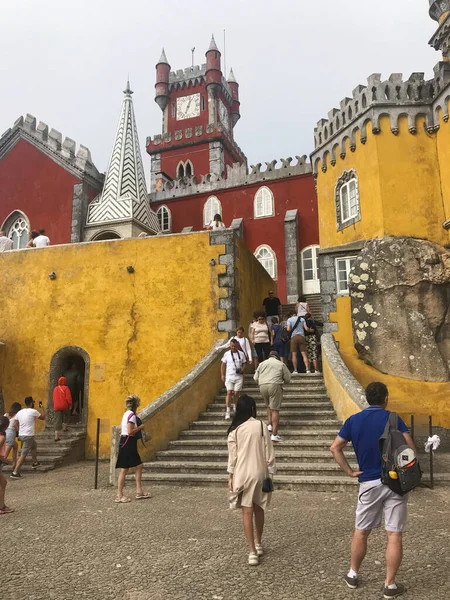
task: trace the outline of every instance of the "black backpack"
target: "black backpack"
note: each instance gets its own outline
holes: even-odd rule
[[[385,429],[379,440],[379,446],[382,462],[382,473],[381,480],[383,484],[388,486],[392,491],[402,496],[420,485],[421,478],[422,474],[417,456],[415,452],[407,443],[403,434],[398,430],[398,417],[397,413],[390,413]]]

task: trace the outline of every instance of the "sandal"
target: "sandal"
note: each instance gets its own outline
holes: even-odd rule
[[[151,494],[147,493],[143,493],[139,494],[136,494],[136,500],[144,499],[148,499],[152,497]]]
[[[15,510],[5,505],[4,506],[1,510],[0,508],[0,515],[13,513],[14,511]]]
[[[250,553],[248,559],[248,564],[252,566],[257,566],[259,563],[259,558],[257,554],[255,553]]]
[[[131,499],[125,496],[121,496],[123,497],[116,497],[114,501],[116,503],[127,503],[131,502]]]

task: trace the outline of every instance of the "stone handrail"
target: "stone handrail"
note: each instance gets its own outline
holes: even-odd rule
[[[201,361],[179,381],[138,413],[143,423],[156,423],[152,435],[152,439],[147,444],[145,459],[153,458],[157,451],[167,447],[168,442],[178,437],[179,433],[188,427],[190,421],[194,420],[206,407],[212,400],[212,396],[218,391],[222,384],[220,377],[214,377],[213,371],[215,367],[219,373],[219,366],[218,359],[221,354],[219,347],[225,343],[225,339],[219,339]],[[118,454],[121,428],[115,425],[112,429],[110,461],[110,483],[114,485],[116,481],[116,471],[115,466]],[[200,381],[205,375],[207,380]],[[186,402],[182,400],[186,394]],[[180,405],[174,405],[178,401]]]
[[[329,333],[324,333],[321,338],[323,361],[323,366],[325,385],[338,417],[343,422],[351,415],[356,413],[368,407],[363,388],[353,376],[345,364],[339,352],[333,335]]]

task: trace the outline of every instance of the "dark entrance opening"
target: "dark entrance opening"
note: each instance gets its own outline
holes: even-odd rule
[[[71,391],[72,399],[72,407],[70,423],[77,423],[86,426],[87,422],[87,411],[89,375],[90,360],[88,355],[82,348],[76,347],[64,347],[54,354],[50,367],[48,412],[47,417],[47,425],[53,424],[53,401],[52,403],[53,390],[56,386],[60,377],[66,377],[68,386]]]

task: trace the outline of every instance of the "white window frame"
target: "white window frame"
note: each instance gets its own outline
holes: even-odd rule
[[[357,178],[353,178],[341,186],[339,191],[341,208],[341,223],[344,224],[349,221],[353,220],[359,216],[359,201],[358,182]],[[349,215],[344,219],[345,207]],[[353,187],[354,196],[351,198],[351,188]],[[344,201],[344,191],[346,195],[346,199]]]
[[[266,186],[262,186],[256,191],[254,198],[254,217],[255,219],[271,217],[274,216],[274,203],[275,205],[274,196],[272,190]]]
[[[172,218],[170,209],[165,205],[162,205],[158,207],[157,212],[158,219],[160,226],[161,232],[166,233],[170,233],[172,229]],[[160,214],[164,215],[164,212],[167,216],[167,227],[164,227],[164,217],[163,215],[160,219]]]
[[[220,200],[215,196],[210,196],[204,204],[203,211],[203,219],[204,227],[208,227],[214,218],[215,214],[220,214],[222,217],[222,206]]]
[[[275,251],[268,245],[265,244],[261,245],[255,250],[254,255],[255,257],[266,270],[273,280],[277,280],[277,257]],[[264,250],[272,256],[263,258],[258,257],[258,254]],[[267,268],[265,264],[262,261],[264,260],[272,260],[272,269]]]
[[[21,210],[17,209],[9,214],[0,228],[1,230],[5,231],[5,235],[10,239],[12,239],[13,228],[16,223],[20,220],[24,220],[25,227],[21,231],[21,237],[24,233],[26,237],[25,245],[21,247],[22,249],[26,247],[26,243],[28,243],[31,230],[30,222],[27,216]],[[20,249],[20,247],[14,244],[14,249]]]
[[[352,266],[351,262],[356,260],[357,256],[345,256],[341,257],[336,257],[335,260],[336,284],[337,295],[340,296],[349,295],[349,279]],[[346,265],[347,287],[344,289],[340,289],[340,283],[339,272],[340,274],[339,263],[341,261],[345,261]]]

